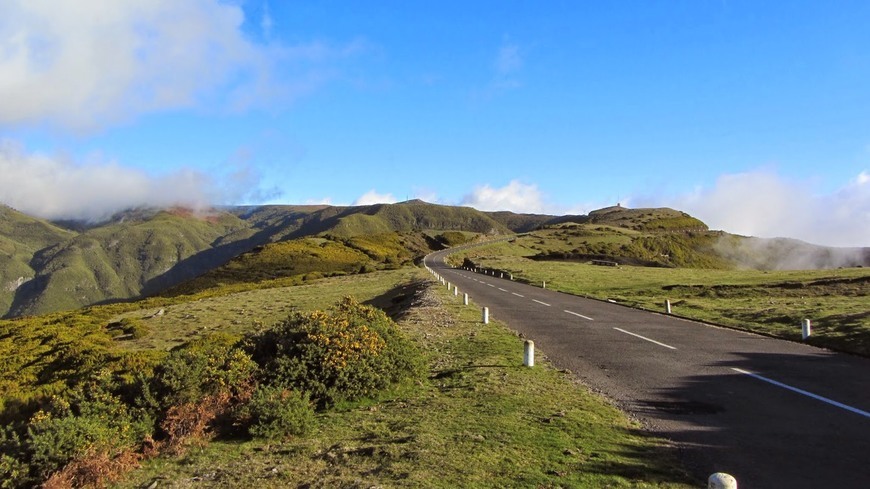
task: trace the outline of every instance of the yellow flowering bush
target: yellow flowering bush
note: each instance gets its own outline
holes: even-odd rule
[[[313,401],[322,407],[344,400],[353,400],[369,396],[397,381],[417,373],[421,364],[412,344],[401,335],[395,323],[380,310],[360,304],[354,298],[345,298],[329,310],[293,315],[269,331],[254,339],[251,346],[252,356],[261,366],[268,383],[287,385],[309,393]]]

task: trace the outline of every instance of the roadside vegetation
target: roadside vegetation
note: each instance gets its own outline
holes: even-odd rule
[[[358,402],[338,402],[330,409],[316,411],[307,435],[263,438],[219,438],[180,457],[164,456],[145,461],[119,487],[143,487],[157,481],[160,487],[190,487],[204,483],[217,487],[574,487],[695,487],[677,462],[675,451],[662,440],[649,437],[621,412],[543,361],[534,369],[522,367],[522,340],[500,323],[480,324],[477,308],[465,306],[418,274],[417,279],[382,298],[399,317],[398,326],[423,356],[423,375]]]
[[[349,296],[326,309],[293,314],[264,331],[240,336],[213,332],[167,352],[151,351],[149,355],[132,355],[140,361],[132,365],[118,358],[119,349],[105,343],[97,354],[68,356],[70,360],[89,363],[71,364],[61,383],[52,383],[53,391],[16,404],[5,391],[4,417],[8,418],[0,437],[0,477],[3,487],[31,487],[44,481],[46,487],[101,486],[116,480],[143,460],[160,455],[179,456],[215,437],[242,439],[253,437],[268,439],[305,435],[312,426],[315,410],[369,397],[397,383],[420,376],[422,361],[417,349],[381,310],[361,304]],[[40,384],[39,377],[29,383]]]

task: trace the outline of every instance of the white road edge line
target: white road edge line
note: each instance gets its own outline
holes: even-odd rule
[[[626,334],[631,335],[649,342],[668,348],[673,350],[677,350],[677,348],[651,339],[640,335],[635,333],[633,333],[617,327],[612,328]]]
[[[514,292],[512,292],[512,294],[518,297],[524,297],[522,298],[526,297],[522,295]]]
[[[551,305],[549,304],[538,300],[532,299],[534,302],[550,307]]]
[[[577,316],[591,321],[595,320],[592,318],[578,313],[568,310],[564,310],[564,312],[572,315]]]
[[[731,369],[735,371],[777,386],[812,398],[832,405],[863,416],[870,418],[870,413],[833,400],[783,383],[773,380],[751,372],[741,369],[732,367]]]

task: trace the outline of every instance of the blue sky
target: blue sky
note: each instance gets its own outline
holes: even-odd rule
[[[0,202],[44,217],[100,217],[134,205],[299,203],[347,204],[400,201],[409,198],[495,210],[560,214],[585,212],[618,202],[631,206],[670,206],[692,213],[718,229],[758,236],[784,236],[839,246],[870,246],[870,19],[870,2],[773,2],[721,0],[583,2],[579,1],[379,2],[163,0],[0,1]]]

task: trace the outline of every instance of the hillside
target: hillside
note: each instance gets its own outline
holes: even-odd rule
[[[516,240],[516,245],[511,252],[536,260],[553,261],[589,262],[593,260],[609,261],[621,264],[673,268],[784,270],[870,266],[870,248],[836,248],[813,245],[793,239],[767,239],[738,236],[721,231],[711,231],[705,223],[683,212],[667,208],[646,208],[630,209],[619,205],[593,211],[587,216],[564,216],[512,215],[508,213],[494,213],[495,218],[525,234]]]
[[[420,247],[421,233],[432,231],[461,231],[485,234],[511,233],[509,229],[475,209],[428,204],[420,200],[396,204],[347,207],[321,206],[278,206],[232,207],[197,213],[182,209],[135,209],[120,213],[103,223],[63,222],[63,227],[22,214],[6,207],[0,208],[0,284],[0,317],[11,317],[71,309],[107,301],[129,299],[160,292],[222,266],[235,257],[272,243],[317,236],[330,239],[356,257],[341,266],[328,266],[323,270],[308,269],[299,263],[278,265],[275,270],[328,273],[359,271],[375,261],[396,260],[401,263],[420,253]],[[352,239],[364,236],[382,236],[387,250],[379,250],[376,245],[355,246]],[[396,233],[418,233],[418,238],[406,240],[411,248],[404,249],[392,236]],[[300,256],[277,254],[288,263],[296,261]]]
[[[590,212],[589,216],[555,216],[501,212],[484,213],[468,207],[444,206],[414,200],[400,203],[345,207],[280,205],[229,207],[197,213],[182,209],[135,209],[123,212],[102,223],[78,222],[49,223],[2,206],[0,215],[0,317],[12,317],[71,309],[112,300],[124,300],[158,293],[202,275],[199,285],[191,285],[195,290],[214,281],[226,281],[220,268],[236,257],[274,243],[297,241],[276,252],[270,249],[268,255],[281,262],[253,268],[245,280],[292,275],[349,273],[409,262],[425,250],[455,244],[462,234],[447,237],[449,232],[496,235],[534,232],[535,238],[523,237],[529,254],[544,260],[581,260],[604,259],[633,264],[674,267],[787,269],[870,265],[868,249],[839,249],[814,246],[792,240],[762,240],[709,231],[705,223],[681,211],[666,208],[634,209],[616,206]],[[329,252],[339,261],[319,260],[316,266],[304,266],[307,255]],[[317,250],[299,239],[313,237],[330,242],[327,248]],[[238,263],[230,276],[240,277]],[[284,253],[296,246],[301,252]]]
[[[34,256],[38,251],[49,248],[73,237],[76,233],[61,228],[46,221],[28,216],[4,205],[0,205],[0,315],[12,306],[14,294],[20,287],[34,278],[37,273],[31,265]]]

